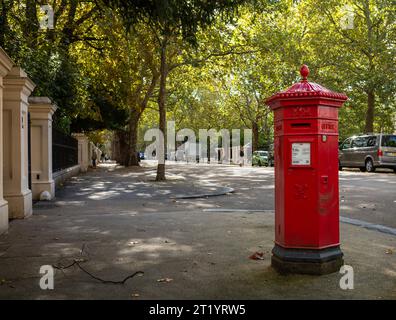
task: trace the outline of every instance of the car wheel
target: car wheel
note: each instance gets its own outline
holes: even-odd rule
[[[393,169],[394,173],[396,173],[396,168]]]
[[[371,159],[367,159],[369,160],[366,160],[365,164],[365,168],[367,172],[375,172],[375,168],[372,160]]]
[[[343,171],[343,167],[341,165],[339,161],[339,171]]]

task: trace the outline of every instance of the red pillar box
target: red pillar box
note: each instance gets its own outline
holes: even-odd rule
[[[283,92],[276,94],[267,100],[267,103],[275,113],[275,141],[274,145],[275,165],[275,246],[272,252],[272,266],[281,273],[326,274],[338,271],[343,263],[343,254],[340,249],[339,232],[339,191],[338,168],[338,110],[348,98],[343,94],[333,92],[315,83],[308,82],[309,68],[304,65],[301,69],[302,80]]]

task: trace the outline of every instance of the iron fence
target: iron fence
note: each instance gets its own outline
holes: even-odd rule
[[[53,141],[52,146],[52,168],[53,172],[57,172],[74,166],[78,164],[78,141],[71,136],[64,133],[53,127],[52,130],[52,137]]]

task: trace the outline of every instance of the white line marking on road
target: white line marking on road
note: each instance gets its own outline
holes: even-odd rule
[[[340,216],[340,221],[343,223],[349,224],[380,232],[388,234],[395,235],[396,237],[396,228],[393,228],[381,225],[371,223],[356,219],[349,218]],[[220,212],[225,213],[229,212],[244,213],[268,213],[272,214],[276,211],[270,210],[239,209],[221,208],[212,208],[210,209],[203,209],[203,212]]]
[[[355,219],[340,216],[340,220],[341,222],[349,224],[366,228],[366,229],[378,231],[384,233],[390,234],[396,236],[396,229],[394,228],[389,227],[381,225],[371,223]]]
[[[270,213],[274,213],[274,210],[257,210],[251,209],[253,210],[247,209],[232,209],[221,208],[217,209],[203,209],[204,212],[237,212],[241,213],[250,212]]]

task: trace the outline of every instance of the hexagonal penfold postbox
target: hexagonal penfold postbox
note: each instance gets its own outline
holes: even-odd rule
[[[339,233],[339,191],[338,168],[338,110],[348,98],[346,95],[331,91],[315,83],[308,82],[309,68],[305,65],[300,69],[302,80],[283,92],[278,93],[268,99],[267,103],[274,112],[274,120],[275,140],[274,144],[275,164],[275,246],[272,252],[272,266],[281,273],[324,274],[335,272],[339,270],[343,263],[343,254],[340,248]]]

